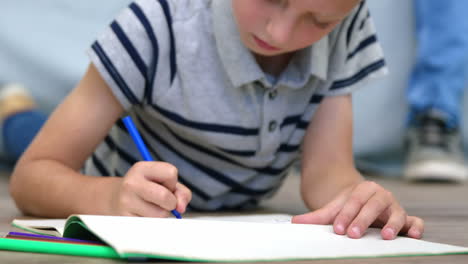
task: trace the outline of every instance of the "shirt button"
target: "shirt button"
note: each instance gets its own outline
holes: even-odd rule
[[[263,83],[262,82],[257,80],[258,81],[254,81],[254,86],[260,87],[264,87]]]
[[[277,90],[272,90],[274,91],[269,92],[269,98],[272,100],[274,100],[276,97],[278,93]]]
[[[277,122],[275,121],[270,121],[269,126],[269,130],[270,132],[274,132],[276,130],[277,126]]]

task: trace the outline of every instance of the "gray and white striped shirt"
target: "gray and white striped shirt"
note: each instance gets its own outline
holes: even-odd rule
[[[127,112],[132,115],[154,159],[171,163],[178,168],[180,181],[192,190],[193,198],[189,208],[201,210],[233,209],[254,205],[262,198],[272,195],[278,188],[292,164],[298,160],[302,140],[309,122],[319,104],[325,96],[346,94],[361,86],[365,80],[383,75],[386,71],[385,63],[367,7],[364,1],[331,33],[310,47],[298,52],[283,73],[274,81],[262,72],[251,53],[242,45],[232,13],[230,0],[138,0],[125,9],[91,47],[88,55]],[[122,176],[140,158],[135,146],[122,124],[119,121],[85,164],[84,172],[91,175]]]

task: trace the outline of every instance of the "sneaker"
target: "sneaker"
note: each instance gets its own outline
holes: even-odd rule
[[[6,163],[11,160],[4,154],[3,141],[3,121],[7,118],[13,114],[30,110],[37,108],[36,104],[34,100],[27,90],[22,86],[18,84],[8,84],[0,87],[0,163]]]
[[[433,113],[429,113],[419,116],[416,120],[415,124],[410,127],[406,138],[407,156],[407,161],[403,173],[404,179],[411,181],[427,181],[450,182],[462,182],[468,180],[468,170],[465,164],[459,130],[447,127],[446,122],[442,116]]]
[[[0,87],[0,122],[9,116],[15,113],[26,111],[33,109],[37,107],[35,101],[26,89],[22,85],[16,84],[10,84]]]

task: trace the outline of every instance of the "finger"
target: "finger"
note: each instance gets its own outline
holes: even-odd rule
[[[119,210],[118,214],[124,216],[141,217],[139,216],[158,217],[164,217],[168,213],[163,213],[164,209],[147,202],[143,200],[134,193],[130,195],[121,196],[119,199]]]
[[[123,212],[119,215],[133,217],[139,217],[141,216],[134,213],[128,212]]]
[[[334,226],[334,230],[336,234],[345,235],[348,228],[351,223],[358,214],[362,208],[367,202],[377,191],[378,185],[372,182],[365,182],[360,184],[353,190],[348,199],[345,203],[342,209],[338,214],[333,224]],[[361,233],[361,230],[357,230],[355,228],[354,232]]]
[[[378,191],[364,204],[358,213],[352,221],[347,229],[347,235],[351,238],[358,238],[362,237],[362,236],[372,223],[374,223],[384,211],[390,207],[394,201],[392,196],[389,192],[385,191]]]
[[[401,234],[409,236],[409,237],[418,239],[422,238],[422,236],[424,232],[424,226],[425,226],[424,222],[421,218],[412,216],[407,216],[406,223],[403,227],[400,232]]]
[[[184,184],[178,183],[177,182],[175,194],[177,200],[177,204],[176,209],[179,213],[184,213],[186,210],[188,203],[191,201],[192,197],[192,193],[189,188],[187,188]]]
[[[166,187],[154,182],[147,182],[138,186],[136,190],[137,195],[143,200],[158,206],[166,210],[170,211],[175,209],[177,205],[177,199],[175,195],[169,190]]]
[[[324,225],[331,224],[335,218],[342,208],[344,203],[347,199],[347,194],[342,194],[323,207],[319,209],[312,212],[300,215],[294,216],[291,221],[292,223],[299,224],[313,224]]]
[[[143,217],[145,217],[166,218],[170,216],[170,212],[156,205],[141,199],[135,199],[135,200],[132,205],[131,212],[136,215]]]
[[[395,239],[398,234],[402,229],[406,223],[407,221],[407,217],[406,213],[403,208],[396,204],[390,208],[390,216],[388,219],[387,223],[385,225],[382,229],[381,234],[382,238],[386,240],[391,240]]]
[[[158,183],[164,186],[172,192],[176,191],[175,190],[178,179],[178,171],[176,167],[168,163],[162,162],[147,162],[143,161],[135,164],[132,168],[132,173],[136,173],[144,176],[148,180]]]

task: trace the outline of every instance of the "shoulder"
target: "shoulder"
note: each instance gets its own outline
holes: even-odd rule
[[[363,0],[352,11],[330,35],[328,40],[329,62],[329,78],[333,83],[330,89],[332,94],[348,93],[356,87],[361,87],[364,82],[368,80],[386,75],[387,71],[383,50],[378,40],[377,33],[369,9],[365,0]]]
[[[352,11],[328,36],[328,41],[329,55],[333,63],[340,65],[344,64],[353,65],[357,67],[363,63],[362,59],[366,60],[376,60],[383,59],[383,52],[379,42],[373,21],[368,7],[366,1],[362,0]]]
[[[358,41],[364,37],[375,34],[375,30],[368,6],[365,0],[363,0],[359,5],[354,8],[351,12],[335,29],[330,35],[332,45],[341,44],[345,45],[338,45],[342,47],[347,47],[352,46],[357,41]]]

